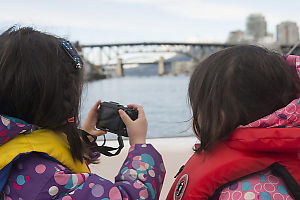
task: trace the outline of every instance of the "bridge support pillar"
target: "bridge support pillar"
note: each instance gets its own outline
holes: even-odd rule
[[[158,75],[161,76],[165,74],[165,67],[164,58],[165,57],[161,56],[158,64]]]
[[[124,76],[124,72],[122,60],[123,59],[119,58],[117,60],[116,72],[116,76],[119,77],[123,77]]]

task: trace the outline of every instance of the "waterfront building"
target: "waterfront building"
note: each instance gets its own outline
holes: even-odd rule
[[[264,16],[260,14],[250,14],[247,19],[246,30],[246,34],[250,36],[252,36],[254,41],[258,41],[266,36],[267,36],[267,23]]]
[[[277,41],[279,44],[286,45],[293,45],[299,41],[299,30],[297,24],[294,22],[289,21],[285,21],[277,25]]]
[[[227,40],[227,43],[234,44],[243,42],[245,36],[244,32],[240,30],[235,30],[237,31],[231,31]]]

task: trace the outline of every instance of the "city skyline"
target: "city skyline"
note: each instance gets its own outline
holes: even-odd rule
[[[246,30],[239,30],[241,29],[230,31],[228,36],[227,43],[237,44],[242,43],[254,43],[266,45],[293,45],[299,43],[299,29],[297,23],[293,21],[283,21],[276,25],[276,34],[268,32],[267,27],[268,23],[265,18],[262,14],[255,14],[251,13],[247,18],[246,22]]]
[[[268,0],[262,1],[254,0],[250,2],[243,2],[236,0],[223,1],[219,0],[206,1],[200,0],[186,0],[186,1],[174,0],[88,0],[84,2],[80,1],[64,1],[54,0],[50,2],[43,2],[35,0],[30,0],[26,1],[16,0],[8,1],[0,0],[2,7],[0,26],[0,32],[15,24],[23,26],[32,26],[40,30],[55,34],[59,36],[66,37],[72,41],[79,40],[83,44],[100,43],[125,42],[150,41],[176,41],[199,42],[225,42],[230,31],[246,29],[246,20],[249,14],[258,13],[264,15],[267,22],[267,31],[276,35],[276,26],[283,21],[292,21],[299,24],[300,17],[297,13],[300,2],[296,0],[285,3],[281,1],[272,1]]]

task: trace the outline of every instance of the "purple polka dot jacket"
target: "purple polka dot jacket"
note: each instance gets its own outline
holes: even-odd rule
[[[165,174],[165,168],[161,156],[154,148],[151,144],[138,144],[130,148],[128,155],[115,179],[115,183],[105,179],[95,174],[89,173],[75,173],[56,160],[42,152],[30,152],[19,156],[10,163],[0,169],[0,199],[13,200],[31,200],[54,199],[68,200],[97,199],[107,200],[152,199],[159,199],[159,195],[161,190]],[[34,128],[33,126],[15,118],[0,115],[0,150],[4,143],[14,140],[19,134],[30,134]],[[0,167],[2,161],[0,159]]]

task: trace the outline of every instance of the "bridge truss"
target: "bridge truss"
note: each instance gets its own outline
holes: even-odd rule
[[[135,43],[121,43],[103,44],[81,45],[77,44],[77,48],[81,49],[83,53],[85,59],[86,59],[95,65],[103,69],[108,70],[115,70],[120,64],[121,72],[123,69],[123,65],[153,64],[158,64],[162,59],[160,58],[164,57],[164,63],[169,63],[168,58],[179,54],[185,56],[189,60],[195,63],[200,62],[204,58],[210,54],[222,49],[229,47],[234,46],[234,44],[223,43],[196,43],[174,42],[139,42]],[[282,54],[288,54],[286,53],[296,54],[300,54],[300,43],[293,46],[285,45],[279,45],[271,47],[273,49],[277,51]]]
[[[110,44],[88,45],[81,45],[79,46],[83,51],[85,57],[95,63],[101,66],[113,66],[117,64],[117,59],[122,58],[124,64],[143,64],[154,63],[158,62],[158,58],[152,55],[163,56],[161,55],[179,54],[183,55],[197,62],[200,61],[203,56],[210,54],[224,48],[234,46],[230,44],[204,43],[182,43],[176,42],[172,43],[166,42],[144,42],[140,43],[126,43]]]

